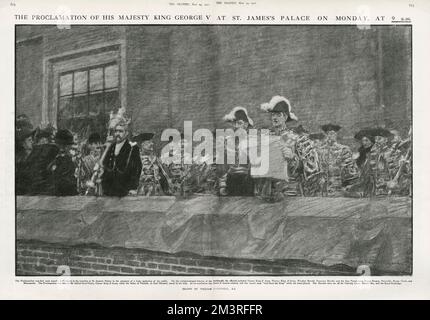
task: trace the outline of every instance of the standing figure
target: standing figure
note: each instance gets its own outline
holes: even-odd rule
[[[374,129],[368,128],[361,130],[355,134],[354,138],[362,143],[358,150],[358,155],[355,156],[356,164],[359,170],[359,176],[355,183],[347,187],[347,191],[349,196],[356,197],[363,197],[370,196],[374,194],[375,186],[374,176],[370,164],[370,153],[374,144],[375,140],[374,135]]]
[[[136,195],[139,184],[139,180],[142,167],[140,156],[139,148],[136,143],[132,143],[128,140],[129,130],[129,120],[125,118],[124,114],[125,110],[120,108],[117,115],[111,118],[109,127],[113,132],[113,137],[109,137],[108,141],[113,141],[106,150],[104,158],[102,156],[102,165],[103,171],[102,176],[102,186],[104,195],[109,196],[123,197],[129,194]]]
[[[344,188],[355,183],[358,178],[358,169],[355,162],[352,157],[351,149],[348,146],[338,143],[337,138],[338,131],[341,129],[341,126],[334,124],[327,124],[320,127],[326,133],[326,138],[320,148],[320,157],[322,169],[324,173],[326,181],[324,193],[329,196],[339,196],[343,195],[343,188]]]
[[[79,163],[78,170],[79,177],[80,183],[80,193],[87,195],[98,195],[101,181],[97,181],[100,183],[93,183],[92,179],[93,177],[94,169],[99,161],[103,150],[103,144],[101,136],[97,133],[92,133],[88,138],[86,146],[84,147],[86,155],[84,155]]]
[[[204,156],[200,154],[196,154],[193,158],[193,163],[191,166],[191,170],[190,177],[191,183],[192,193],[203,194],[217,194],[218,190],[217,166],[216,163],[216,150],[214,150],[213,157],[212,161],[210,161],[210,155],[208,154]]]
[[[35,140],[36,144],[40,145],[52,143],[54,140],[55,135],[56,131],[54,127],[50,124],[46,124],[48,125],[43,125],[39,126],[36,130],[35,136]]]
[[[317,132],[319,133],[313,133],[309,134],[309,138],[313,143],[314,148],[319,152],[320,149],[323,144],[323,143],[325,139],[325,134],[321,132]]]
[[[162,168],[166,168],[166,177],[169,176],[169,185],[168,192],[170,195],[181,196],[181,197],[189,195],[192,191],[190,186],[192,161],[192,155],[187,152],[187,147],[189,142],[185,139],[183,134],[181,134],[181,139],[178,141],[169,140],[170,148],[168,153],[161,155]]]
[[[249,116],[245,107],[235,107],[227,114],[223,118],[224,121],[231,123],[235,131],[239,135],[230,136],[226,137],[227,152],[234,152],[235,156],[234,163],[228,163],[225,167],[225,172],[221,178],[219,184],[221,195],[238,196],[254,196],[254,183],[250,171],[251,167],[247,151],[248,145],[248,139],[244,140],[240,140],[240,135],[247,134],[249,128],[253,126],[253,121]],[[230,150],[228,149],[230,145],[234,145],[234,150]],[[240,161],[246,156],[246,161]]]
[[[324,179],[322,170],[318,174],[314,174],[315,170],[315,163],[320,162],[320,155],[318,152],[319,149],[315,147],[315,145],[309,137],[309,132],[301,124],[297,127],[290,129],[298,135],[297,143],[299,155],[300,158],[308,158],[308,161],[302,163],[308,166],[307,168],[303,167],[299,176],[299,186],[301,195],[306,196],[316,196],[322,194]],[[311,166],[313,167],[309,167],[309,163]]]
[[[154,133],[141,133],[131,139],[139,145],[140,145],[140,155],[142,163],[142,167],[137,194],[146,196],[163,195],[168,192],[168,180],[163,167],[159,159],[155,154],[153,141]]]
[[[361,144],[358,150],[358,155],[356,159],[356,163],[359,169],[363,169],[362,168],[366,161],[373,145],[375,142],[372,129],[368,128],[360,130],[358,133],[355,134],[354,138],[360,142]]]
[[[388,195],[388,191],[387,184],[390,180],[389,164],[392,151],[388,143],[388,139],[393,135],[386,129],[382,128],[376,128],[373,130],[373,134],[375,141],[374,145],[373,145],[369,154],[369,159],[370,173],[372,174],[374,183],[374,191],[373,195]]]
[[[394,135],[391,146],[390,145],[391,152],[389,160],[389,168],[390,180],[387,184],[389,195],[412,195],[412,186],[411,182],[412,178],[412,150],[411,131],[410,129],[408,138],[401,140],[399,136]]]
[[[65,129],[60,129],[55,136],[55,142],[58,148],[58,152],[54,160],[50,163],[48,167],[51,173],[51,178],[53,189],[52,195],[59,196],[70,196],[78,194],[77,185],[75,174],[76,167],[70,152],[73,145],[74,145],[73,136],[71,132]]]
[[[312,142],[306,134],[300,136],[288,126],[288,124],[299,120],[291,110],[291,104],[285,97],[279,96],[274,96],[270,102],[261,105],[262,110],[270,113],[274,130],[279,137],[279,141],[284,160],[284,163],[278,165],[284,166],[284,177],[280,177],[284,183],[278,183],[277,188],[283,195],[288,196],[305,195],[304,183],[309,185],[318,184],[321,173],[317,150],[314,147]]]

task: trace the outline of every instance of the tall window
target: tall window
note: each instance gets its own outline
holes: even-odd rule
[[[119,92],[119,68],[117,63],[111,63],[65,72],[60,74],[58,88],[58,116],[57,120],[59,128],[67,128],[82,136],[87,136],[91,132],[98,132],[102,134],[106,133],[106,124],[109,118],[109,114],[111,110],[116,111],[120,105]]]

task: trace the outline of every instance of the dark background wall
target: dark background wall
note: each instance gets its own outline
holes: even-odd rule
[[[407,26],[381,26],[364,29],[356,26],[113,26],[72,26],[70,30],[61,30],[52,26],[18,26],[17,31],[16,81],[17,89],[17,113],[28,113],[36,125],[41,118],[43,68],[42,63],[44,57],[119,39],[126,39],[126,65],[127,85],[126,89],[128,111],[132,117],[135,130],[148,130],[160,132],[163,128],[171,126],[182,129],[184,120],[193,120],[193,127],[223,127],[222,116],[233,107],[239,105],[247,107],[257,127],[270,127],[269,116],[259,110],[258,106],[277,94],[284,95],[291,101],[294,111],[302,123],[312,131],[317,131],[320,124],[333,121],[345,127],[341,134],[346,142],[352,142],[353,133],[364,126],[379,125],[400,129],[404,135],[409,128],[411,117],[411,28]]]

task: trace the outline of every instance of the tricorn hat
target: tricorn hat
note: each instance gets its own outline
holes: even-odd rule
[[[389,130],[384,128],[379,127],[374,129],[373,130],[373,135],[376,136],[386,137],[389,138],[393,136],[393,135]]]
[[[275,96],[269,101],[271,102],[261,104],[260,108],[264,111],[269,112],[283,112],[287,114],[287,121],[291,121],[293,120],[297,121],[298,119],[295,115],[291,110],[291,105],[289,101],[289,100],[284,97],[280,96]]]
[[[154,133],[141,133],[132,137],[132,141],[138,143],[142,143],[144,141],[150,140],[154,137]]]
[[[321,128],[324,132],[333,131],[337,132],[338,131],[342,128],[341,126],[334,124],[329,123],[329,124],[322,125]]]
[[[73,135],[69,130],[65,129],[59,129],[56,134],[55,137],[55,141],[57,144],[64,145],[73,145],[74,143],[74,139]]]
[[[319,133],[313,133],[309,135],[309,139],[314,140],[323,140],[325,138],[325,134],[321,132],[317,132]]]
[[[249,116],[246,108],[239,106],[238,107],[234,107],[230,112],[223,117],[223,120],[227,122],[237,121],[238,120],[242,120],[248,122],[252,127],[254,124],[254,123],[252,119]]]
[[[307,133],[308,133],[310,132],[301,125],[298,126],[293,128],[292,127],[292,131],[298,134]]]

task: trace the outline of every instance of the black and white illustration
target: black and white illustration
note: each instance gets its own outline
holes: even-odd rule
[[[186,275],[279,275],[306,276],[412,275],[412,27],[407,25],[102,25],[15,25],[15,117],[16,276],[101,275],[117,276]]]

